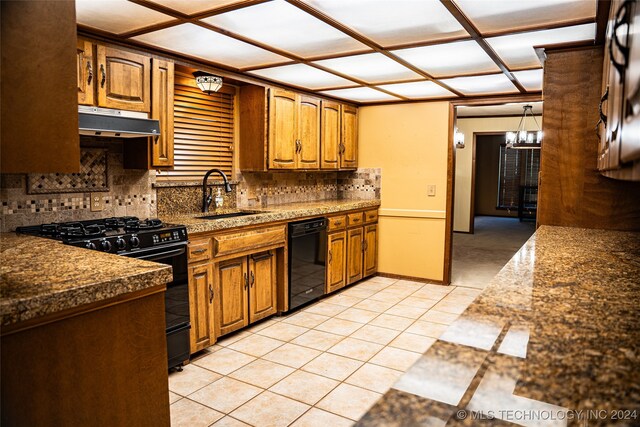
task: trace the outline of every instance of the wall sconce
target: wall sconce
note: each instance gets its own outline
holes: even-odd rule
[[[459,149],[463,149],[465,146],[464,137],[464,133],[461,132],[456,128],[454,132],[454,140],[455,148]]]
[[[204,92],[209,95],[213,93],[218,91],[223,85],[223,81],[222,77],[216,76],[205,72],[197,71],[192,74],[195,78],[197,86]]]

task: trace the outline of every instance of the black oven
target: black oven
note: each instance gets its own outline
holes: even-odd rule
[[[187,242],[180,242],[170,245],[148,249],[126,254],[126,256],[161,263],[172,266],[173,272],[173,280],[167,286],[165,297],[165,305],[168,363],[169,368],[181,366],[184,361],[189,359],[190,353],[190,343],[189,339],[190,329],[189,300],[187,260]]]

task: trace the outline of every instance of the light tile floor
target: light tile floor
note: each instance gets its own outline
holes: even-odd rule
[[[180,372],[173,372],[169,376],[172,427],[225,426],[296,427],[311,426],[350,426],[364,414],[431,345],[481,292],[476,289],[428,284],[380,277],[373,277],[288,316],[270,318],[242,331],[223,338],[215,345],[205,350]]]

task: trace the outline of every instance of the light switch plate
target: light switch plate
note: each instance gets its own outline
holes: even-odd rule
[[[102,211],[104,206],[103,203],[104,201],[102,193],[90,193],[90,211],[95,212]]]
[[[436,185],[432,184],[428,185],[427,186],[427,195],[431,197],[436,195]]]

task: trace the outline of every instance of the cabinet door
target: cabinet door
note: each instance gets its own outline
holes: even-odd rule
[[[94,101],[94,90],[95,74],[93,56],[93,46],[91,42],[79,38],[77,41],[77,77],[78,103],[84,105],[93,105]]]
[[[213,304],[214,300],[214,293],[212,265],[209,263],[189,267],[188,274],[190,306],[190,320],[191,324],[190,335],[190,352],[194,353],[215,343],[215,329]]]
[[[357,108],[345,105],[343,105],[341,118],[342,122],[342,128],[340,152],[340,168],[357,168]]]
[[[364,243],[363,272],[363,277],[369,276],[377,272],[377,240],[378,234],[377,232],[378,228],[377,224],[374,224],[364,227]]]
[[[152,101],[151,118],[159,120],[160,124],[160,136],[152,139],[152,166],[160,168],[171,168],[174,164],[174,62],[153,59],[152,80]]]
[[[320,100],[318,99],[306,96],[299,96],[299,110],[297,160],[297,168],[302,169],[318,169],[320,165],[319,159],[320,155]]]
[[[363,230],[362,226],[357,228],[349,229],[347,232],[347,257],[346,262],[347,284],[351,284],[359,280],[363,277]]]
[[[150,57],[110,47],[97,45],[98,59],[96,74],[98,89],[98,105],[102,107],[127,110],[131,111],[150,112]]]
[[[340,104],[336,102],[326,101],[322,101],[322,113],[321,122],[322,126],[321,147],[321,162],[320,167],[323,169],[339,169],[339,157],[338,152],[340,144],[341,126],[341,118]]]
[[[296,93],[279,89],[271,89],[269,99],[269,139],[268,143],[269,159],[269,169],[295,169],[296,165],[297,146],[296,142],[297,138],[297,108]]]
[[[329,293],[338,290],[346,285],[345,270],[345,263],[347,251],[347,239],[345,230],[337,233],[332,233],[327,236],[327,251],[326,288],[326,292]]]
[[[215,264],[215,271],[216,283],[219,290],[218,295],[218,307],[220,331],[219,335],[224,335],[248,325],[248,303],[247,298],[248,290],[248,274],[246,266],[246,257],[240,257]]]
[[[249,269],[249,320],[251,324],[256,321],[276,313],[276,259],[274,250],[261,253],[255,254],[248,257]]]

